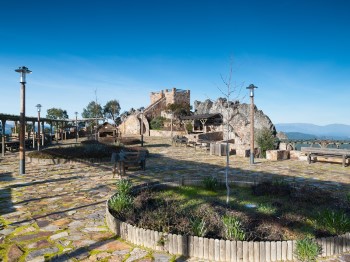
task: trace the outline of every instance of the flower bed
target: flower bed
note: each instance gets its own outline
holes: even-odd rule
[[[119,220],[114,217],[109,210],[107,201],[106,214],[106,219],[108,227],[117,235],[132,243],[156,250],[162,250],[174,254],[216,261],[280,261],[295,260],[295,253],[297,241],[287,240],[289,241],[237,241],[191,236],[180,234],[169,234],[148,229],[139,228]],[[315,239],[322,249],[322,253],[319,255],[324,257],[342,253],[350,250],[350,233],[338,236]],[[194,181],[181,181],[181,184],[194,184]],[[144,185],[147,187],[162,186],[161,184]],[[180,185],[180,183],[171,183],[174,185]],[[195,183],[202,182],[197,180]],[[135,191],[140,188],[134,188]]]

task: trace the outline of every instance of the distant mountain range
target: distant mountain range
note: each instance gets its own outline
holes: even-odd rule
[[[350,125],[340,124],[333,124],[322,126],[312,124],[304,123],[287,123],[283,124],[274,124],[278,132],[282,132],[286,134],[289,139],[323,139],[344,140],[350,140]]]

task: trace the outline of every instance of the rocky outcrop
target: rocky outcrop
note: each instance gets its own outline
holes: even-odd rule
[[[250,105],[245,103],[241,104],[237,101],[238,102],[230,102],[228,107],[227,100],[223,98],[219,98],[218,100],[214,102],[207,100],[203,102],[197,101],[194,102],[194,107],[196,114],[213,114],[218,113],[222,114],[223,118],[223,122],[224,140],[227,136],[227,126],[226,124],[228,119],[229,127],[229,139],[234,139],[236,144],[249,145],[250,139]],[[254,124],[255,130],[259,130],[265,128],[267,128],[272,131],[275,136],[276,132],[276,129],[269,117],[260,110],[259,111],[255,105]]]

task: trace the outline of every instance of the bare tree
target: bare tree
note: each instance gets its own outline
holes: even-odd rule
[[[230,191],[230,187],[228,182],[229,164],[229,152],[230,154],[229,148],[230,130],[234,131],[234,127],[230,125],[230,122],[238,112],[235,113],[235,109],[239,106],[239,100],[241,92],[243,86],[243,82],[240,86],[232,82],[233,70],[233,64],[231,60],[230,64],[230,68],[229,73],[227,77],[220,75],[225,88],[223,89],[218,86],[217,87],[222,94],[226,98],[225,112],[223,112],[223,122],[226,127],[226,159],[225,178],[226,188],[227,192],[226,203],[229,204]],[[226,113],[226,122],[225,119],[225,115]],[[230,99],[234,99],[231,102]],[[232,114],[231,112],[232,109]]]

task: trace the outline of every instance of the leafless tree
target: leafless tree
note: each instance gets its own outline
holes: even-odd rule
[[[224,85],[224,89],[217,86],[218,89],[226,99],[226,104],[224,108],[226,112],[223,112],[223,123],[226,128],[226,159],[225,178],[226,188],[227,192],[226,203],[229,204],[230,192],[230,187],[228,182],[229,164],[229,155],[230,151],[229,148],[230,130],[234,131],[234,127],[229,122],[236,116],[234,115],[239,113],[234,111],[239,105],[240,98],[244,100],[244,97],[240,97],[244,82],[239,85],[232,81],[233,73],[233,62],[231,58],[230,65],[230,69],[228,74],[225,78],[222,74],[221,79]],[[225,119],[225,114],[226,116],[226,122]],[[232,113],[230,112],[232,109]]]

